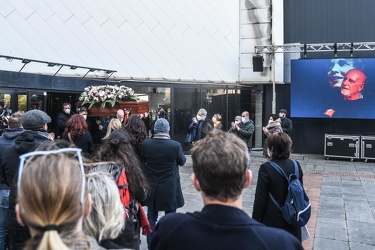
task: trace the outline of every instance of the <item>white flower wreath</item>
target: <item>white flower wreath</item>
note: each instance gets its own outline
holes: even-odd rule
[[[101,86],[89,86],[85,88],[83,94],[82,92],[78,100],[82,101],[82,105],[86,104],[90,104],[89,109],[96,103],[101,103],[101,107],[104,108],[106,103],[110,103],[113,107],[116,102],[121,102],[125,100],[133,99],[136,100],[136,97],[134,93],[133,89],[122,85],[121,86],[113,85],[103,85]]]

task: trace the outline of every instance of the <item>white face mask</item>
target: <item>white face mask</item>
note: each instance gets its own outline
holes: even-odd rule
[[[213,122],[216,122],[216,118],[214,116],[212,119]]]
[[[246,119],[243,117],[241,117],[241,119],[242,123],[246,123]]]
[[[83,115],[84,119],[86,120],[87,119],[87,115]]]
[[[198,121],[202,120],[202,116],[198,115],[196,117]]]
[[[268,125],[272,123],[273,121],[271,118],[268,123]]]
[[[279,113],[279,117],[282,118],[283,118],[283,113]]]
[[[235,124],[239,124],[240,121],[235,121]]]
[[[70,109],[66,109],[65,112],[66,114],[70,114]]]

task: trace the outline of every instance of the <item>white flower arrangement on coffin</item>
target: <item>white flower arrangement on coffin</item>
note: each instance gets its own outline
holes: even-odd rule
[[[116,102],[120,102],[131,99],[136,100],[136,97],[134,93],[133,89],[122,85],[121,86],[113,85],[103,85],[101,86],[89,86],[85,88],[83,93],[81,93],[79,99],[82,103],[82,105],[89,104],[89,110],[95,103],[101,103],[101,107],[104,108],[106,103],[110,103],[113,108]]]

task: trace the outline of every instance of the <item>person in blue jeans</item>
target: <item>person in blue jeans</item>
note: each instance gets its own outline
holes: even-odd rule
[[[6,236],[8,229],[7,224],[7,220],[9,204],[9,189],[4,189],[0,190],[0,249],[3,250]]]
[[[4,129],[2,136],[0,136],[0,250],[3,250],[6,237],[8,230],[7,222],[9,203],[9,185],[6,179],[3,168],[2,159],[3,154],[5,150],[9,145],[14,144],[16,138],[23,130],[21,125],[20,120],[24,113],[23,111],[18,111],[13,114],[7,118],[8,122],[8,128]]]

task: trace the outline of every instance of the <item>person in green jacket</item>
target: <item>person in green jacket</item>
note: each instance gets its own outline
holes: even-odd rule
[[[241,117],[241,122],[239,123],[234,123],[233,121],[231,129],[228,131],[235,134],[246,143],[246,144],[248,148],[249,157],[251,152],[252,146],[252,138],[254,131],[254,123],[249,117],[249,112],[247,111],[243,111]],[[248,168],[250,169],[250,162]]]

